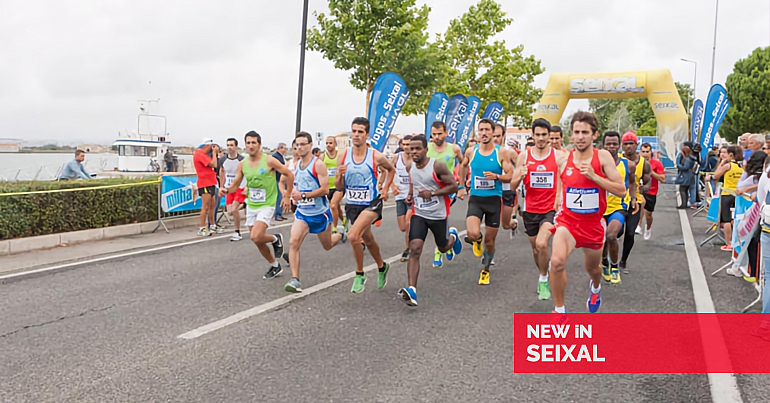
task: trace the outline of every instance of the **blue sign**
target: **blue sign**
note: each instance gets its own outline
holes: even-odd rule
[[[693,143],[697,143],[699,138],[700,132],[702,126],[704,115],[704,106],[702,100],[698,99],[694,101],[692,113],[691,132],[691,140]]]
[[[638,144],[637,151],[641,150],[641,145],[645,143],[649,143],[651,146],[653,153],[657,153],[659,150],[658,136],[639,136],[638,139]]]
[[[197,176],[188,176],[184,177],[174,176],[162,176],[161,187],[161,206],[163,211],[168,213],[200,210],[202,206],[201,198],[198,195]],[[225,198],[220,198],[220,207],[225,206]]]
[[[468,101],[465,96],[458,94],[451,97],[449,104],[449,110],[447,116],[447,132],[446,141],[450,143],[455,143],[456,141],[457,134],[462,123],[464,121],[468,106]]]
[[[492,119],[496,124],[499,120],[503,112],[503,105],[500,103],[495,101],[490,103],[486,108],[482,116],[483,119]]]
[[[433,123],[437,121],[446,122],[447,113],[449,105],[449,97],[444,93],[438,92],[433,94],[428,106],[425,116],[425,137],[429,140],[432,132],[431,128]]]
[[[370,138],[371,146],[378,151],[382,152],[387,144],[387,141],[400,114],[402,108],[409,96],[409,92],[405,83],[402,78],[395,73],[387,72],[380,75],[375,82],[370,98],[368,117],[370,124]]]
[[[467,98],[468,105],[465,117],[459,126],[457,132],[457,139],[456,144],[464,151],[466,145],[470,138],[471,131],[475,126],[475,121],[478,115],[480,108],[481,102],[479,98],[475,96],[471,96]]]
[[[720,84],[714,84],[710,90],[705,105],[704,119],[702,125],[703,130],[700,141],[702,146],[701,156],[701,160],[706,161],[708,150],[713,146],[715,138],[730,106],[730,103],[727,97],[727,90]]]

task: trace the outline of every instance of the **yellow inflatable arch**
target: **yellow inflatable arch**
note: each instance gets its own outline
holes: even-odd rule
[[[541,99],[534,118],[544,118],[552,124],[558,125],[569,99],[614,98],[648,98],[657,121],[657,133],[662,162],[667,166],[672,166],[680,143],[688,140],[688,115],[680,99],[669,69],[640,72],[607,73],[603,74],[552,74]]]

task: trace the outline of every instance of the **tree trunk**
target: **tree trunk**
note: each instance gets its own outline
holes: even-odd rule
[[[375,82],[371,82],[367,85],[366,94],[366,101],[364,115],[369,119],[368,114],[370,102],[371,93],[373,89],[374,83]]]

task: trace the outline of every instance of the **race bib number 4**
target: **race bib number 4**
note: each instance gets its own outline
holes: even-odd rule
[[[359,203],[368,203],[372,201],[371,196],[371,190],[367,188],[360,188],[357,187],[353,188],[348,188],[346,191],[346,197],[348,202]]]
[[[478,190],[490,190],[494,189],[494,180],[490,180],[483,177],[474,176],[474,188]]]
[[[566,208],[575,213],[580,214],[593,214],[599,212],[599,188],[593,188],[585,189],[581,188],[567,188],[566,195]]]
[[[266,201],[266,189],[256,188],[254,189],[249,189],[249,200],[252,202],[261,203]]]
[[[545,188],[552,189],[554,186],[554,172],[530,172],[530,188]]]

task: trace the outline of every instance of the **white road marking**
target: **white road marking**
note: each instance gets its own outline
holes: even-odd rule
[[[38,269],[18,272],[0,276],[0,283],[6,280],[27,276],[39,273],[53,272],[68,268],[107,261],[120,258],[133,256],[160,251],[187,246],[210,241],[224,239],[229,239],[228,235],[214,236],[158,247],[117,254],[91,259],[72,262],[53,266],[49,266]],[[294,223],[292,222],[272,226],[268,229],[282,228],[291,226]],[[395,204],[382,206],[384,209],[395,207]]]
[[[353,271],[348,273],[305,289],[300,293],[292,294],[249,309],[235,314],[231,316],[198,328],[178,336],[178,338],[190,340],[218,330],[246,319],[277,308],[292,301],[303,298],[353,278],[355,274]],[[401,259],[401,254],[383,260],[389,264]],[[375,263],[364,267],[364,273],[378,269]],[[467,231],[458,232],[458,236],[463,236]]]
[[[685,211],[679,209],[679,216],[685,244],[686,254],[697,313],[716,313],[715,309],[689,222],[688,217]],[[713,403],[743,403],[734,373],[707,373]],[[730,359],[723,338],[721,334],[709,338],[709,340],[702,336],[702,341],[707,368],[710,362],[724,362]],[[716,319],[700,318],[701,330],[706,328],[704,321],[716,321]],[[719,323],[709,323],[708,329],[719,329]]]

